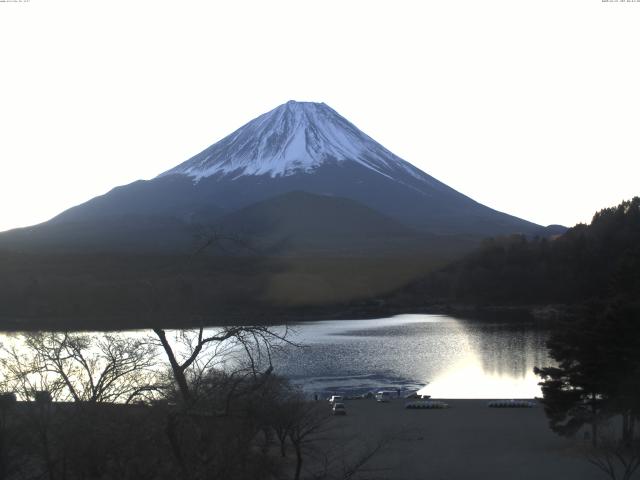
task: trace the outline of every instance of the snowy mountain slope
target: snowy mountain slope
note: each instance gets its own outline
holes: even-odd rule
[[[190,159],[148,181],[139,181],[120,187],[66,211],[45,224],[0,235],[0,245],[64,249],[75,249],[86,243],[99,250],[137,249],[144,252],[146,244],[160,247],[163,251],[184,249],[193,233],[202,227],[217,228],[224,218],[233,218],[233,213],[276,197],[281,199],[252,210],[253,214],[240,216],[245,223],[237,228],[258,231],[264,237],[268,233],[246,223],[259,222],[257,212],[273,212],[274,205],[297,216],[307,214],[312,220],[320,209],[325,216],[340,203],[327,200],[332,197],[350,200],[377,213],[382,232],[391,232],[386,219],[394,221],[423,238],[437,236],[473,238],[516,233],[535,234],[542,232],[541,226],[489,208],[458,192],[390,152],[325,104],[290,101],[258,117]],[[315,229],[314,249],[322,250],[322,242],[326,239],[325,252],[336,246],[340,222],[336,211],[335,226],[324,217],[323,228]],[[319,197],[304,202],[304,211],[297,205],[285,206],[286,202],[300,202],[300,196],[286,196],[291,192],[305,192]],[[289,232],[292,237],[309,239],[302,230],[310,231],[311,222],[291,222],[301,233]],[[388,252],[388,243],[380,236],[380,242]],[[351,241],[349,248],[357,248],[357,242]],[[352,213],[363,210],[358,208],[349,208]]]
[[[444,186],[392,153],[369,137],[324,103],[300,102],[290,101],[258,117],[192,158],[161,175],[181,174],[192,177],[195,181],[218,174],[235,178],[247,175],[277,177],[312,172],[325,163],[355,162],[370,170],[393,180],[402,181],[403,176],[408,175],[437,187]]]
[[[535,232],[540,226],[491,209],[476,202],[451,188],[392,153],[325,104],[290,101],[258,117],[180,165],[161,174],[155,181],[172,179],[176,186],[188,178],[194,185],[193,194],[212,205],[231,211],[282,193],[298,190],[312,193],[350,198],[415,228],[438,234],[469,234],[486,235]]]

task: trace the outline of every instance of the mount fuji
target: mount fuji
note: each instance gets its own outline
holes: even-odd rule
[[[400,181],[408,175],[415,179],[428,180],[424,173],[393,154],[362,132],[332,109],[323,103],[289,101],[273,110],[258,117],[233,133],[189,160],[166,172],[160,176],[176,174],[186,175],[197,180],[215,175],[229,176],[235,179],[242,176],[258,176],[267,175],[271,178],[290,176],[300,173],[313,174],[319,168],[328,164],[353,163],[392,180]]]
[[[193,236],[204,229],[239,233],[256,240],[258,246],[266,252],[341,252],[405,250],[409,245],[446,243],[456,238],[477,239],[488,236],[517,233],[538,234],[544,230],[538,225],[487,207],[454,190],[386,149],[324,103],[290,101],[258,117],[190,159],[148,181],[138,181],[120,187],[64,212],[42,224],[0,234],[0,246],[25,249],[183,252],[193,248]]]

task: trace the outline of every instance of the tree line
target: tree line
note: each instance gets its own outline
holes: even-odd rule
[[[417,305],[441,302],[495,305],[524,305],[554,303],[579,304],[595,299],[629,298],[640,294],[640,197],[635,197],[614,207],[604,209],[596,213],[589,225],[579,224],[554,239],[516,235],[485,240],[479,248],[465,257],[410,284],[396,295],[394,301],[410,305]]]

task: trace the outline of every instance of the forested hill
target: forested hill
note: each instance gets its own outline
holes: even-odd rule
[[[395,300],[407,304],[422,304],[442,301],[491,305],[513,305],[555,303],[579,303],[593,299],[613,299],[640,296],[640,196],[614,207],[603,209],[595,214],[590,225],[579,224],[554,239],[537,238],[531,239],[522,236],[488,239],[475,251],[464,258],[409,285],[399,293]]]

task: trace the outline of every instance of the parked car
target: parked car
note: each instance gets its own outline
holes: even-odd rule
[[[332,409],[332,414],[335,415],[346,415],[346,411],[345,406],[343,403],[334,403]]]
[[[394,393],[389,391],[380,391],[375,394],[376,401],[381,402],[390,402],[394,395]]]

